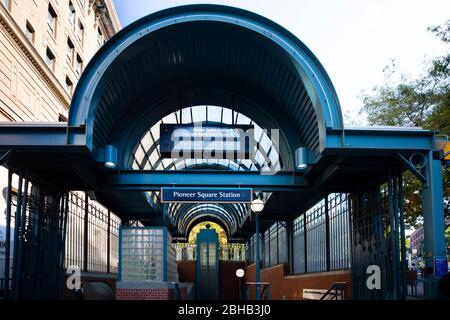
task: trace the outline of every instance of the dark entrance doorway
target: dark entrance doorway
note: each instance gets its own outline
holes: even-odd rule
[[[216,231],[212,229],[202,229],[197,236],[197,253],[198,251],[196,262],[196,295],[197,299],[210,299],[214,300],[219,298],[219,280],[218,247],[218,236]]]

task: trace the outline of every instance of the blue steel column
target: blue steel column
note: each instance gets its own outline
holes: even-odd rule
[[[402,275],[402,299],[406,299],[408,287],[407,289],[407,279],[406,274],[407,268],[406,259],[406,248],[405,233],[404,204],[404,200],[403,179],[401,171],[398,175],[398,189],[399,187],[398,194],[399,192],[398,199],[399,203],[400,225],[400,230],[401,250],[401,254],[402,260],[401,258],[402,267],[401,265]]]
[[[11,200],[12,186],[12,172],[10,168],[8,171],[7,201],[6,206],[6,227],[5,250],[5,270],[4,275],[5,273],[4,287],[6,299],[10,298],[9,297],[10,285],[10,259],[11,251],[10,253],[11,239],[11,206],[12,198]]]
[[[397,215],[395,199],[396,195],[394,183],[394,178],[392,174],[393,173],[389,173],[388,188],[388,196],[389,214],[390,228],[391,233],[390,237],[392,254],[392,261],[391,259],[392,267],[392,278],[391,282],[392,288],[390,299],[397,300],[398,298],[398,276],[397,272],[398,268],[398,253],[397,249],[399,240],[397,232],[397,221],[395,217]]]
[[[439,279],[434,276],[434,261],[435,257],[446,257],[445,238],[445,224],[443,210],[443,193],[441,160],[437,159],[433,159],[433,152],[429,150],[427,157],[427,169],[428,184],[423,186],[423,200],[424,232],[425,267],[426,268],[425,283],[425,296],[429,299],[433,299],[437,298],[438,294],[437,284]]]
[[[256,246],[255,251],[256,249],[255,265],[256,263],[256,299],[259,300],[261,299],[260,292],[260,284],[259,286],[260,278],[260,246],[259,225],[259,214],[255,212],[255,222]]]

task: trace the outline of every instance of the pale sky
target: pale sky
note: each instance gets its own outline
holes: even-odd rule
[[[450,0],[444,0],[240,0],[204,1],[199,2],[176,0],[114,0],[122,25],[125,26],[143,16],[173,6],[198,3],[221,4],[242,8],[262,15],[278,23],[294,34],[310,48],[326,69],[336,88],[347,124],[363,124],[364,118],[356,116],[362,105],[358,96],[362,90],[370,91],[374,85],[382,84],[384,79],[382,69],[394,58],[400,73],[416,75],[423,71],[423,61],[443,55],[448,48],[426,29],[430,26],[441,24],[450,18]]]

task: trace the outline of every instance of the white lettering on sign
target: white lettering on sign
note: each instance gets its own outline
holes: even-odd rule
[[[204,199],[215,198],[241,198],[241,194],[240,193],[230,192],[217,192],[219,193],[213,192],[200,192],[202,191],[194,192],[182,192],[176,191],[173,193],[174,197],[181,198],[192,198],[196,197]]]
[[[181,192],[175,191],[174,194],[175,197],[186,198],[192,198],[196,196],[196,193],[194,192]]]

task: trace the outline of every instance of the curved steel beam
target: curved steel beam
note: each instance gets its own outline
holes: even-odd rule
[[[220,225],[225,231],[227,235],[227,238],[230,239],[231,235],[230,230],[228,230],[228,225],[219,217],[211,215],[199,215],[190,221],[184,234],[188,239],[189,235],[194,227],[198,224],[202,222],[209,221],[214,222]]]
[[[238,222],[233,214],[229,214],[225,208],[219,206],[215,208],[203,206],[200,204],[193,207],[188,211],[185,212],[179,219],[177,224],[178,228],[181,232],[185,232],[188,225],[191,220],[197,216],[201,214],[205,214],[220,217],[225,221],[226,221],[229,228],[230,232],[234,233],[237,229],[238,225]]]
[[[101,86],[102,78],[107,70],[121,54],[132,46],[138,40],[149,35],[153,32],[173,25],[203,21],[212,21],[248,29],[268,39],[276,46],[288,54],[302,79],[313,104],[318,121],[320,143],[323,149],[326,145],[326,128],[343,128],[342,114],[336,92],[329,78],[321,64],[308,48],[299,40],[289,32],[277,24],[263,17],[244,10],[230,7],[213,5],[191,5],[172,8],[152,14],[139,20],[125,28],[113,37],[107,44],[103,46],[89,64],[81,78],[74,94],[69,114],[68,128],[86,126],[86,144],[88,148],[93,149],[93,138],[96,110],[101,97],[98,90]],[[71,133],[68,129],[68,142],[72,141]]]
[[[183,95],[183,107],[202,105],[215,105],[232,109],[230,94],[236,95],[234,109],[247,117],[264,129],[280,129],[280,144],[279,149],[280,157],[287,170],[295,169],[294,160],[295,149],[304,145],[288,117],[282,113],[278,113],[276,117],[267,110],[279,105],[265,94],[250,86],[237,80],[232,85],[228,82],[216,79],[210,79],[198,81],[191,79],[171,83],[161,90],[157,90],[159,96],[154,98],[154,93],[149,93],[138,100],[133,109],[124,119],[111,143],[118,148],[118,157],[123,165],[122,169],[126,169],[137,142],[141,141],[146,132],[155,124],[164,117],[180,109],[179,100],[179,94]],[[173,87],[184,87],[184,90],[175,94],[171,92]],[[156,101],[150,105],[148,101]]]

